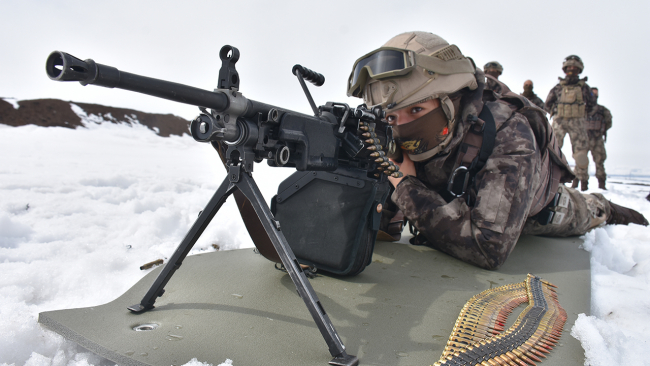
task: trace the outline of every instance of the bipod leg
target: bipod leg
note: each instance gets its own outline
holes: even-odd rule
[[[258,216],[281,259],[283,264],[295,286],[299,295],[305,303],[328,346],[333,359],[328,363],[337,366],[353,366],[358,365],[359,361],[357,357],[346,353],[345,348],[328,316],[321,304],[309,281],[304,273],[281,230],[280,225],[274,218],[253,178],[243,171],[239,176],[239,180],[236,184],[238,189],[247,197]]]
[[[164,294],[164,287],[171,278],[176,270],[180,267],[183,261],[191,249],[228,197],[235,190],[235,185],[226,178],[216,192],[199,216],[158,276],[149,290],[139,304],[128,307],[129,310],[135,313],[140,313],[153,308],[156,299]]]

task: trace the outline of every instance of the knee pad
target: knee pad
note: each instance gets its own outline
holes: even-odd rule
[[[586,169],[588,167],[589,161],[587,153],[587,150],[579,150],[574,153],[573,156],[574,159],[577,167]]]

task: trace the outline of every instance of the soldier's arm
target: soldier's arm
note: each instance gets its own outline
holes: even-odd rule
[[[594,94],[592,93],[591,88],[588,84],[585,83],[582,88],[583,98],[585,102],[585,108],[587,113],[589,113],[595,109],[597,102],[597,100]]]
[[[608,108],[603,107],[604,109],[604,115],[603,122],[605,125],[605,129],[606,131],[610,129],[612,126],[612,115]]]
[[[553,114],[553,110],[555,106],[557,100],[556,87],[554,87],[549,93],[546,100],[544,108],[548,113],[552,115]]]
[[[603,119],[602,124],[603,122],[603,128],[602,126],[603,131],[602,136],[603,134],[603,139],[606,143],[607,139],[607,132],[612,126],[612,117],[611,113],[607,108],[603,107]]]
[[[531,206],[533,198],[540,161],[532,131],[523,116],[515,114],[498,131],[494,149],[484,168],[476,176],[477,200],[473,207],[468,206],[464,198],[457,198],[447,203],[440,194],[428,188],[423,182],[412,176],[406,178],[397,186],[392,198],[405,215],[426,238],[430,246],[468,263],[487,269],[495,269],[502,265],[517,242]]]

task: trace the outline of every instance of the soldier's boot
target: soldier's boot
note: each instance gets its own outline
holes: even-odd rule
[[[399,210],[390,220],[387,224],[385,222],[380,225],[380,228],[377,234],[377,240],[383,241],[387,241],[392,242],[400,240],[402,231],[404,226],[404,214]]]
[[[572,184],[571,188],[575,188],[574,189],[578,187],[580,181],[578,180],[580,179],[575,178],[572,183]]]
[[[627,225],[631,223],[646,226],[649,224],[645,217],[640,213],[632,209],[618,205],[610,201],[609,200],[609,205],[611,209],[609,215],[606,222],[608,224],[623,225]]]
[[[587,191],[588,189],[588,180],[582,180],[581,183],[581,191]]]
[[[605,178],[598,178],[599,188],[599,189],[606,190],[605,181],[606,181]]]

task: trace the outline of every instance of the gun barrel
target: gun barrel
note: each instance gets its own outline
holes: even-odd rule
[[[82,60],[64,52],[54,51],[49,56],[46,62],[46,71],[50,79],[57,81],[78,81],[83,85],[91,84],[106,87],[123,89],[173,101],[187,104],[209,108],[219,111],[224,111],[229,107],[228,97],[221,92],[213,92],[181,84],[139,75],[121,71],[116,68],[96,63],[92,59]]]

